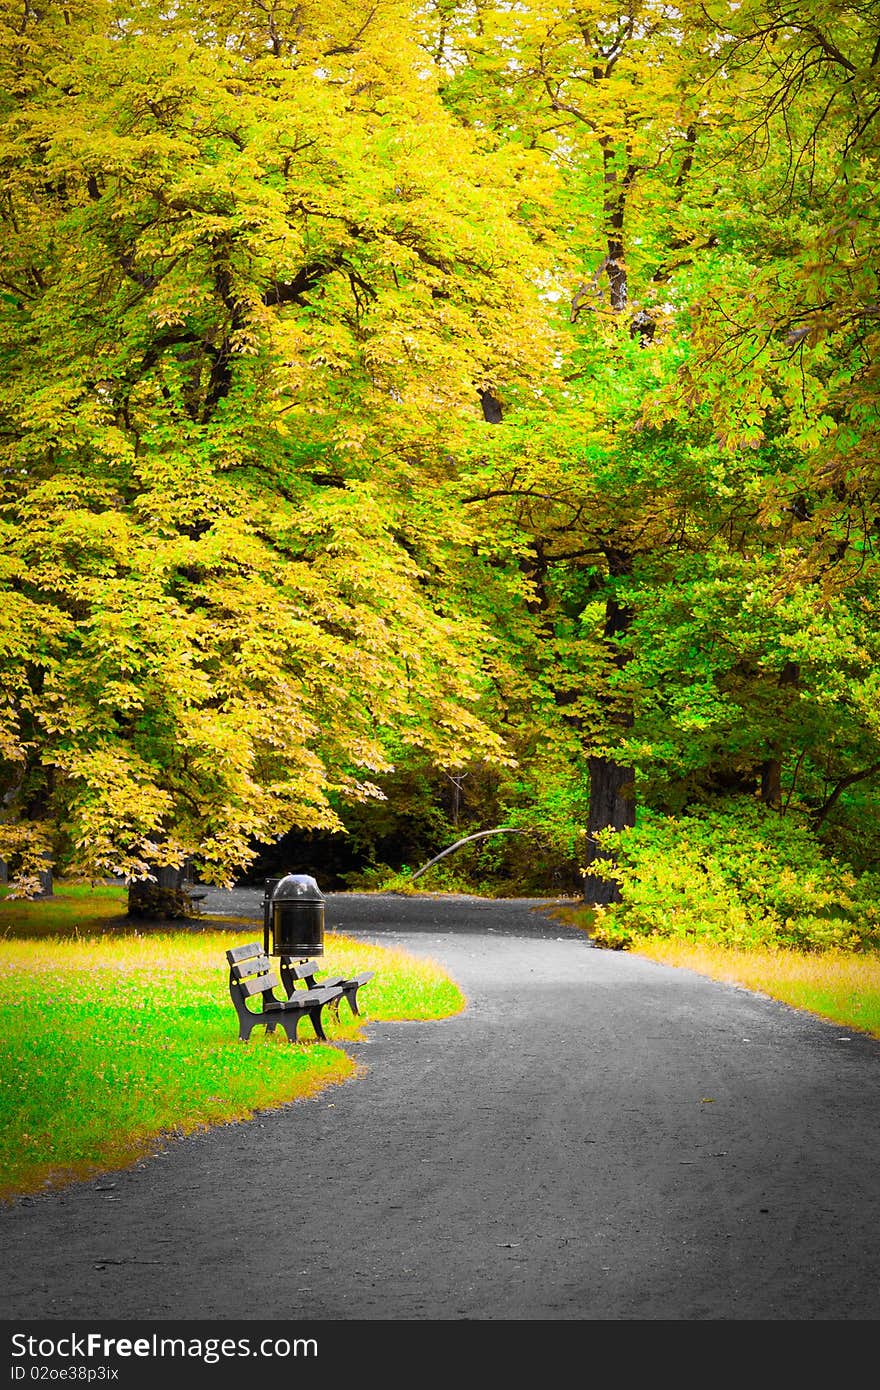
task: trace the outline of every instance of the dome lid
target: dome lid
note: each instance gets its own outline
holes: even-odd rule
[[[297,900],[318,902],[324,900],[324,896],[321,892],[315,879],[309,875],[295,874],[289,874],[278,881],[272,892],[271,898],[272,902]]]

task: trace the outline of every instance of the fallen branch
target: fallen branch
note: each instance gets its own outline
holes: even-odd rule
[[[497,834],[510,833],[525,833],[517,828],[501,827],[466,836],[442,851],[426,863],[413,874],[410,881],[413,881],[433,865],[459,847],[471,841]]]

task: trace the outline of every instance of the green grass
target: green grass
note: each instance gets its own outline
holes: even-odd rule
[[[127,927],[125,891],[117,886],[78,884],[57,885],[52,898],[29,901],[7,898],[5,888],[0,889],[0,938],[20,936],[29,938],[52,937],[69,934],[95,936],[107,931]]]
[[[247,1046],[237,1041],[238,1022],[228,994],[225,950],[262,935],[254,921],[203,919],[184,928],[131,926],[124,917],[124,895],[117,889],[59,888],[52,900],[0,903],[0,1004],[5,1018],[0,1048],[0,1200],[8,1200],[123,1167],[159,1151],[171,1138],[243,1119],[310,1095],[355,1076],[358,1064],[332,1040],[357,1040],[370,1019],[432,1019],[458,1013],[466,1001],[437,963],[327,932],[322,967],[328,973],[376,972],[359,996],[365,1019],[356,1020],[342,1003],[340,1024],[329,1019],[327,1044],[315,1040],[308,1020],[301,1021],[298,1046],[290,1046],[279,1029],[273,1036],[258,1028]]]
[[[826,1020],[880,1038],[880,955],[873,953],[848,954],[836,951],[806,953],[791,950],[757,951],[750,952],[713,945],[692,945],[680,939],[655,937],[642,939],[628,951],[677,968],[686,968],[715,979],[741,985]],[[565,908],[557,909],[557,918],[589,934],[594,914],[587,908]]]

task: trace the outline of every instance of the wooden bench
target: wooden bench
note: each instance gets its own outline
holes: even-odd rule
[[[283,985],[289,1000],[304,993],[306,989],[331,987],[340,989],[340,994],[332,1003],[331,1007],[336,1017],[339,1017],[339,1006],[342,998],[346,999],[353,1014],[361,1016],[357,997],[359,989],[374,977],[374,971],[369,970],[350,977],[332,976],[322,980],[315,979],[316,973],[322,968],[319,962],[312,960],[297,962],[288,957],[281,956],[280,961],[280,972]],[[296,984],[303,981],[303,989],[296,990]]]
[[[273,992],[281,983],[267,954],[259,943],[250,943],[226,951],[229,968],[229,992],[239,1020],[239,1040],[247,1042],[256,1026],[263,1025],[271,1034],[280,1023],[291,1043],[296,1043],[299,1022],[304,1015],[308,1017],[318,1038],[327,1041],[322,1020],[323,1007],[338,1001],[342,994],[341,987],[322,984],[315,988],[297,991],[295,998],[278,999]],[[259,1011],[248,1007],[249,999],[262,1004]]]

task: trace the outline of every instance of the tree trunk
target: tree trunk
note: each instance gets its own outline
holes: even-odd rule
[[[628,195],[639,170],[628,158],[622,162],[619,149],[612,138],[605,136],[600,139],[603,161],[603,178],[605,190],[603,208],[604,213],[607,251],[605,266],[609,284],[610,307],[616,314],[625,310],[628,302],[628,278],[625,259],[625,218]]]
[[[595,841],[596,832],[609,828],[619,831],[635,824],[636,802],[634,767],[619,762],[610,755],[589,757],[590,793],[587,834],[587,868],[597,857],[613,859],[613,855],[601,851]],[[607,599],[603,637],[610,648],[615,666],[621,671],[629,658],[616,639],[628,630],[632,617],[631,609],[621,605],[612,593]],[[618,884],[586,872],[583,881],[583,895],[585,902],[599,906],[621,900]],[[609,546],[605,551],[610,578],[624,577],[631,572],[632,558],[627,551]],[[631,727],[633,720],[631,707],[618,705],[609,711],[609,724],[622,730]]]
[[[635,824],[635,775],[633,769],[604,756],[589,759],[590,779],[590,795],[587,846],[587,867],[598,857],[609,858],[614,856],[600,850],[594,839],[595,832],[610,827],[617,831]],[[586,873],[583,880],[583,898],[589,904],[600,905],[620,901],[619,887],[615,882]]]
[[[152,879],[135,881],[129,885],[127,913],[129,917],[176,920],[197,916],[198,908],[190,893],[191,885],[188,862],[180,867],[151,865]]]
[[[782,809],[782,780],[783,764],[781,746],[775,745],[761,767],[761,799],[764,804],[775,809]],[[800,669],[797,663],[789,661],[785,665],[780,675],[778,683],[779,688],[798,686],[800,675]]]
[[[51,825],[51,813],[50,808],[53,773],[51,768],[42,773],[38,772],[39,781],[36,787],[32,786],[24,801],[24,815],[26,820]],[[54,896],[53,855],[51,848],[46,848],[39,855],[42,867],[34,867],[39,886],[36,897],[41,898],[49,898]]]
[[[38,877],[40,885],[38,896],[41,898],[46,898],[54,896],[54,886],[52,860],[50,854],[46,853],[43,857],[46,862],[46,867],[38,870]]]
[[[780,808],[782,799],[782,760],[778,757],[773,757],[766,760],[762,766],[761,773],[761,800],[767,805],[773,808]]]

